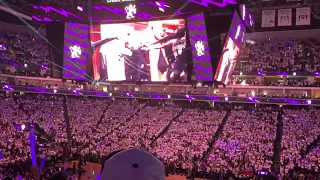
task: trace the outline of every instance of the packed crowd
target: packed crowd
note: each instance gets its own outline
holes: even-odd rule
[[[292,72],[301,73],[306,73],[318,72],[320,71],[320,67],[319,63],[320,59],[320,39],[305,39],[301,40],[297,39],[282,40],[272,39],[267,40],[258,41],[254,44],[247,44],[244,56],[247,57],[247,62],[243,63],[239,70],[244,74],[255,74],[261,72],[279,72],[294,73]]]
[[[20,96],[17,102],[23,111],[28,117],[28,122],[22,122],[25,123],[34,123],[39,124],[40,128],[41,128],[48,134],[55,138],[54,142],[58,143],[63,142],[67,142],[66,124],[64,120],[63,107],[63,100],[62,102],[63,97],[55,96],[46,96],[39,94],[41,95],[27,96]]]
[[[19,32],[6,31],[4,32],[0,32],[0,61],[10,61],[14,64],[18,63],[24,68],[4,69],[0,68],[0,72],[4,74],[8,74],[32,76],[41,76],[40,68],[46,67],[49,63],[49,49],[47,43],[41,38],[36,34],[32,34],[25,32]],[[32,67],[39,67],[36,69],[32,68],[28,69],[27,67],[29,63],[29,65],[35,65]],[[16,67],[16,65],[13,66]]]
[[[317,139],[320,133],[320,123],[318,118],[320,114],[319,110],[292,110],[288,109],[284,111],[283,119],[284,123],[282,141],[282,159],[281,159],[283,166],[282,170],[284,174],[288,174],[290,170],[295,167],[299,167],[305,169],[310,169],[319,173],[320,169],[319,164],[320,161],[319,156],[317,152],[318,147],[313,150],[306,156],[302,153],[307,150],[307,145],[311,144],[315,139]]]
[[[318,87],[320,86],[320,82],[315,80],[311,81],[308,80],[307,77],[301,79],[301,78],[282,79],[276,79],[270,80],[272,79],[264,80],[260,82],[255,79],[242,80],[240,79],[234,79],[234,84],[246,84],[254,86],[277,86],[302,87]]]
[[[253,172],[264,169],[269,171],[272,164],[273,150],[273,145],[276,135],[277,111],[266,109],[257,109],[250,111],[242,109],[233,110],[230,115],[227,123],[225,126],[220,138],[217,140],[208,160],[209,160],[210,168],[216,172],[226,173],[230,171],[234,174],[240,177],[244,177],[249,176]]]
[[[70,154],[66,157],[71,157],[77,154],[83,157],[94,156],[97,163],[100,158],[115,151],[135,147],[148,149],[166,164],[170,173],[176,173],[190,175],[193,170],[209,173],[213,172],[223,174],[231,173],[236,178],[244,178],[251,177],[258,170],[265,170],[270,172],[272,162],[274,142],[276,138],[277,111],[268,106],[252,107],[237,106],[227,115],[228,106],[224,104],[218,109],[207,106],[187,107],[182,106],[177,102],[147,100],[149,101],[121,100],[102,98],[42,95],[23,94],[10,97],[4,94],[0,98],[1,138],[7,140],[0,143],[0,152],[4,154],[0,162],[3,175],[9,164],[21,163],[30,160],[29,153],[28,134],[16,129],[16,124],[29,123],[35,123],[46,132],[54,137],[51,143],[56,144],[39,150],[40,155],[50,157],[63,156],[65,146],[60,144],[68,141],[73,143],[70,147]],[[301,168],[319,173],[319,148],[314,148],[302,158],[300,151],[305,149],[319,134],[319,122],[316,121],[319,114],[319,110],[286,110],[284,114],[284,130],[282,144],[283,148],[282,155],[282,166],[283,174],[295,168]],[[26,171],[17,171],[22,175],[26,175]],[[70,131],[70,139],[68,135],[68,123]]]
[[[24,131],[23,128],[29,128],[27,124],[35,123],[48,133],[52,133],[52,144],[56,143],[60,144],[66,140],[63,136],[66,132],[64,120],[59,112],[61,103],[58,97],[37,95],[19,96],[17,95],[10,97],[5,94],[1,94],[0,97],[0,127],[1,131],[0,136],[2,140],[0,144],[0,178],[7,176],[27,178],[31,178],[30,163],[29,133]],[[47,157],[48,160],[46,164],[55,159],[59,159],[62,153],[62,147],[48,147],[43,148],[39,146],[38,151],[39,157]],[[47,170],[52,171],[51,167],[45,170],[43,174],[48,175]],[[36,143],[40,145],[39,138]],[[54,104],[58,107],[53,107]]]
[[[160,138],[158,138],[152,151],[155,154],[163,159],[166,163],[171,164],[177,164],[184,170],[188,170],[193,168],[194,159],[198,159],[202,158],[203,154],[208,150],[210,141],[217,130],[222,120],[225,115],[226,111],[209,110],[197,109],[185,109],[182,113],[172,124],[165,135]]]

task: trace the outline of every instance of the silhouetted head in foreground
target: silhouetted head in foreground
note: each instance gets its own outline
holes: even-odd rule
[[[103,163],[101,173],[101,180],[160,180],[165,180],[165,169],[163,163],[150,153],[146,151],[139,149],[133,148],[128,150],[120,151],[113,153],[107,157],[107,160]]]

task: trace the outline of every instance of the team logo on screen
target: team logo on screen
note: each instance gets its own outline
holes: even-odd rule
[[[79,58],[82,52],[80,46],[74,45],[75,46],[70,46],[69,48],[71,52],[71,57],[74,58]]]
[[[136,7],[136,6],[131,4],[125,7],[126,15],[126,19],[132,19],[136,17],[134,16],[136,13],[137,12]]]
[[[204,51],[205,49],[204,45],[202,41],[197,41],[195,45],[195,46],[197,53],[198,56],[203,56],[204,55]]]

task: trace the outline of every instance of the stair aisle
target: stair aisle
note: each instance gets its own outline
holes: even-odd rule
[[[231,113],[231,110],[228,110],[223,119],[217,130],[213,136],[212,140],[209,142],[209,146],[208,150],[204,153],[202,158],[201,159],[203,163],[206,159],[208,155],[212,150],[214,146],[216,141],[219,137],[222,132],[224,127],[226,124],[229,117]]]
[[[66,124],[67,137],[69,141],[72,141],[71,129],[70,124],[68,111],[67,104],[67,96],[64,96],[63,103],[63,107],[64,117]]]

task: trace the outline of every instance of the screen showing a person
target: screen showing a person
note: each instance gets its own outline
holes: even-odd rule
[[[143,22],[130,23],[93,25],[90,31],[91,43],[94,51],[92,59],[94,80],[102,81],[106,80],[111,81],[168,81],[175,78],[187,79],[185,51],[186,47],[186,36],[185,19],[175,19],[173,20],[166,20]]]
[[[69,23],[65,23],[64,42],[64,47],[63,70],[63,78],[68,79],[84,80],[88,79],[87,70],[90,48],[91,48],[89,40],[89,27],[87,24]]]
[[[215,80],[219,81],[227,85],[228,84],[233,73],[233,71],[237,63],[238,58],[240,53],[240,49],[244,41],[245,35],[245,31],[246,33],[245,27],[240,18],[237,12],[235,11],[234,13],[232,22],[230,27],[229,32],[225,39],[225,42],[223,47],[222,52],[217,69],[215,76]]]
[[[221,58],[219,62],[215,79],[227,85],[232,74],[234,68],[236,64],[236,60],[240,52],[239,48],[237,46],[232,39],[228,36],[226,39],[226,42],[223,48],[223,50]]]

